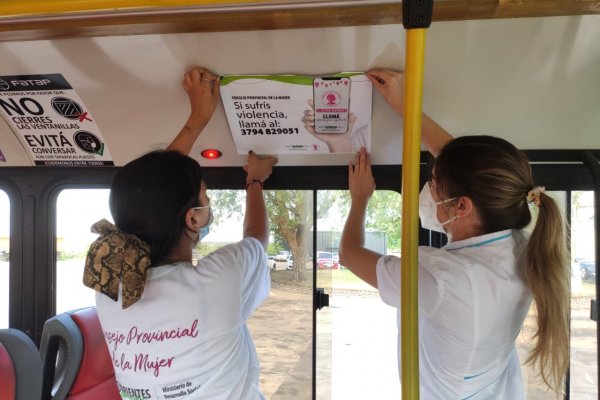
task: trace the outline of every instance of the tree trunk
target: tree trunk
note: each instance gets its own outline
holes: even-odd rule
[[[304,245],[297,245],[295,246],[290,246],[290,249],[293,256],[293,261],[294,281],[299,282],[303,282],[306,280],[305,269],[306,259],[305,254],[306,256],[306,250]]]

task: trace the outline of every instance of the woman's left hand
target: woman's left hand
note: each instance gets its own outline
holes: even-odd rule
[[[246,183],[250,183],[254,180],[259,180],[261,183],[267,180],[270,176],[272,172],[272,168],[278,161],[276,157],[270,156],[257,156],[252,150],[248,155],[247,160],[247,164],[243,168],[247,173],[247,178]]]

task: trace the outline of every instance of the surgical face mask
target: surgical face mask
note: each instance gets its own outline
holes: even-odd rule
[[[209,218],[208,222],[205,226],[200,229],[199,234],[199,240],[201,240],[209,234],[210,230],[210,225],[211,225],[213,221],[213,217],[212,210],[213,209],[209,208]]]
[[[212,225],[213,219],[212,209],[210,205],[210,204],[206,206],[200,206],[192,208],[195,210],[199,210],[207,208],[209,209],[209,219],[206,225],[203,227],[198,231],[199,235],[198,241],[202,240],[205,237],[209,234],[210,228],[211,223]]]
[[[453,221],[458,217],[455,216],[442,223],[439,220],[437,216],[437,206],[446,203],[455,199],[453,198],[437,202],[433,199],[428,181],[421,191],[419,197],[419,216],[421,220],[421,224],[424,229],[426,229],[438,232],[445,233],[444,225],[445,225]]]

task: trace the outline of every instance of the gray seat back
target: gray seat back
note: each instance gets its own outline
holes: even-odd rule
[[[32,340],[24,333],[16,329],[0,329],[0,341],[9,354],[13,364],[15,374],[16,382],[15,400],[37,400],[41,398],[42,384],[42,371],[40,353]]]
[[[40,351],[42,358],[42,400],[62,400],[66,398],[79,372],[83,351],[83,340],[79,328],[68,314],[63,313],[53,317],[46,321],[43,330]]]

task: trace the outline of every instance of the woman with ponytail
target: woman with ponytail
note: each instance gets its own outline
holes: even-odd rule
[[[522,152],[503,139],[487,136],[470,136],[454,138],[423,114],[423,143],[435,157],[431,180],[424,185],[419,201],[419,214],[424,228],[445,233],[450,241],[442,249],[419,247],[419,295],[420,385],[421,399],[525,399],[525,394],[515,342],[533,300],[537,311],[537,328],[532,349],[524,362],[535,366],[546,384],[560,396],[569,358],[568,345],[569,278],[565,231],[559,209],[553,199],[545,194],[544,188],[535,185],[528,160]],[[400,261],[397,257],[383,256],[364,248],[364,221],[368,201],[375,188],[368,155],[363,149],[358,153],[356,165],[349,165],[349,184],[352,202],[340,244],[340,261],[362,279],[378,288],[383,301],[400,309]],[[376,70],[369,73],[370,79],[394,110],[402,116],[402,74],[392,71]],[[524,230],[532,221],[530,208],[538,208],[538,216],[532,234],[528,238]]]

